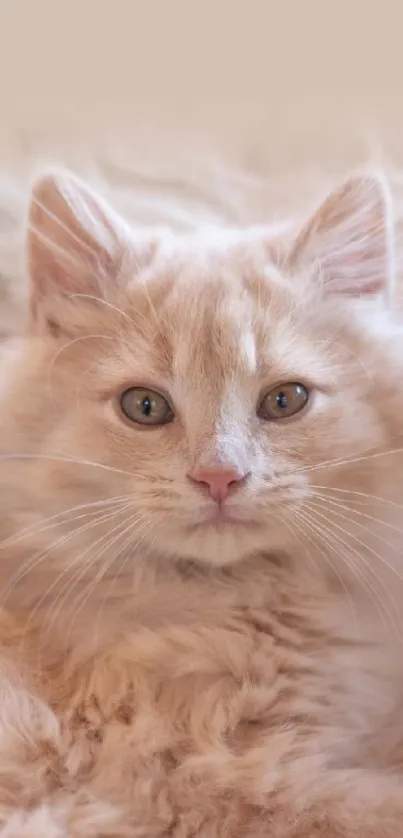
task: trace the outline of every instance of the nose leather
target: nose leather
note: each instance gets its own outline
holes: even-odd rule
[[[223,502],[226,498],[231,490],[235,488],[243,479],[245,475],[236,468],[209,467],[211,468],[198,468],[189,475],[193,481],[206,486],[212,499],[218,503]]]

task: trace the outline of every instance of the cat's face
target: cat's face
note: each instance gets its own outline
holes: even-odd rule
[[[7,397],[9,408],[8,450],[25,448],[35,456],[17,467],[31,487],[32,506],[43,516],[76,505],[121,497],[123,514],[115,550],[136,549],[141,552],[226,566],[255,552],[285,551],[300,533],[304,541],[312,504],[326,487],[376,494],[384,477],[385,463],[365,458],[368,452],[387,448],[396,431],[395,398],[400,355],[384,328],[386,314],[378,297],[379,273],[386,272],[388,255],[382,228],[383,196],[379,182],[368,182],[367,217],[358,206],[364,227],[347,253],[337,252],[337,234],[330,254],[322,239],[343,221],[355,212],[356,184],[347,192],[332,197],[321,211],[323,234],[316,215],[293,246],[261,232],[207,234],[134,246],[126,229],[118,232],[103,206],[91,205],[86,228],[72,205],[53,181],[47,181],[33,209],[34,231],[30,246],[33,286],[31,333],[13,369],[13,384]],[[375,214],[380,225],[363,254],[359,250]],[[95,268],[92,260],[99,223],[103,231]],[[329,223],[329,202],[337,204]],[[360,300],[354,295],[357,290],[366,292]],[[50,210],[42,211],[50,195]],[[117,525],[113,516],[106,530]],[[63,248],[54,246],[62,236]],[[315,260],[321,263],[320,278]]]

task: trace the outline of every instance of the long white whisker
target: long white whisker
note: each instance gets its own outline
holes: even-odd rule
[[[331,498],[325,495],[315,493],[314,499],[323,504],[325,508],[338,510],[340,515],[340,510],[348,512],[350,516],[343,516],[353,524],[368,533],[370,528],[350,517],[348,517],[353,515],[367,520],[373,523],[379,524],[403,536],[403,529],[390,522],[372,515],[354,507],[342,503],[343,500]],[[377,538],[393,549],[401,553],[401,548],[397,548],[396,544],[388,541],[376,533]]]
[[[113,535],[103,545],[101,550],[97,552],[96,556],[91,556],[89,562],[87,561],[83,573],[79,573],[75,578],[73,586],[70,586],[67,594],[62,602],[66,602],[67,596],[76,587],[79,582],[86,574],[89,568],[98,563],[101,557],[107,550],[111,550],[126,533],[132,533],[142,519],[130,520],[126,526],[127,518],[124,520],[107,535]],[[116,560],[116,554],[112,554],[109,561],[102,562],[95,577],[91,579],[78,599],[78,604],[74,611],[70,621],[70,629],[67,633],[66,638],[66,652],[69,636],[75,619],[80,611],[82,611],[89,598]],[[57,615],[57,611],[52,622],[54,623]],[[137,542],[133,542],[134,549]],[[130,542],[127,538],[125,544]]]
[[[24,578],[41,564],[47,557],[53,553],[56,548],[59,548],[83,533],[94,527],[107,521],[116,514],[116,510],[105,512],[102,508],[97,514],[94,520],[86,523],[77,528],[75,528],[52,542],[45,550],[39,550],[24,563],[12,576],[8,581],[6,586],[2,589],[0,602],[4,606],[7,598],[15,587],[22,582]]]
[[[317,542],[322,540],[322,543],[326,543],[321,535],[321,531],[309,514],[306,516],[302,510],[294,510],[300,527],[303,529],[305,524],[305,535],[313,546],[315,550],[318,550],[323,559],[329,567],[343,590],[349,603],[350,609],[353,617],[356,621],[356,612],[351,594],[348,589],[346,584],[336,566],[333,562],[331,557],[327,554]],[[317,538],[314,538],[315,534]]]
[[[62,596],[66,590],[68,593],[85,574],[87,569],[86,561],[82,566],[82,560],[89,554],[92,560],[94,548],[98,545],[108,541],[110,537],[122,525],[121,522],[111,530],[103,534],[84,550],[79,553],[70,564],[66,565],[50,586],[44,593],[40,599],[36,604],[30,616],[29,621],[31,622],[40,609],[44,601],[48,598],[51,591],[55,589],[63,578],[70,573],[72,569],[78,566],[78,576],[73,575],[73,580],[69,577],[58,593],[57,597],[48,614],[49,618],[56,605],[56,611],[58,602],[63,602],[67,598]],[[108,520],[114,520],[120,514],[125,513],[130,507],[130,503],[108,515]]]
[[[93,467],[112,473],[133,477],[137,479],[141,479],[140,475],[100,463],[89,460],[60,455],[54,455],[27,453],[0,453],[0,461],[29,460],[41,460],[58,462],[71,463],[77,465]]]
[[[369,500],[370,501],[374,500],[381,503],[403,510],[403,505],[394,501],[375,495],[343,488],[336,487],[332,487],[310,484],[311,489],[337,493],[345,495]]]
[[[79,611],[82,611],[91,594],[99,583],[129,544],[131,544],[133,553],[137,550],[151,526],[148,521],[144,521],[140,531],[138,527],[138,521],[131,521],[121,532],[116,535],[112,542],[108,546],[107,550],[115,547],[120,539],[126,535],[123,542],[119,545],[119,549],[112,554],[109,562],[101,566],[95,578],[88,584],[85,594],[80,600],[71,620],[71,627]],[[115,583],[117,578],[122,572],[129,560],[130,556],[128,553],[124,559],[123,563],[117,571],[111,586]],[[102,601],[102,605],[94,627],[96,635],[99,625],[99,620],[106,601],[107,594],[105,594]],[[136,538],[133,542],[133,531],[136,531]],[[100,559],[98,554],[97,561]],[[109,596],[111,591],[109,587]]]
[[[383,564],[396,576],[399,581],[403,582],[403,576],[382,556],[368,544],[367,544],[355,534],[347,530],[330,519],[327,519],[332,526],[337,528],[372,555]],[[349,517],[339,512],[334,509],[324,505],[318,501],[309,501],[309,506],[321,510],[320,514],[322,515],[325,508],[328,513],[360,528],[371,535],[371,531],[363,525],[356,521],[353,522]],[[395,544],[389,542],[378,535],[379,540],[383,541],[386,546],[396,551],[399,551]]]
[[[323,514],[323,507],[321,512],[318,507],[313,506],[314,515],[332,527],[332,536],[352,554],[369,570],[371,574],[385,594],[395,613],[396,623],[392,618],[392,626],[396,631],[399,641],[401,640],[401,624],[402,616],[387,587],[384,581],[369,563],[363,554],[348,541],[347,541],[337,533],[340,532],[345,536],[354,541],[374,555],[378,559],[383,559],[375,551],[355,536]]]
[[[354,563],[352,557],[348,551],[348,546],[346,542],[342,540],[338,534],[326,529],[306,510],[304,510],[304,513],[316,528],[319,536],[324,543],[328,546],[337,557],[342,559],[349,571],[357,580],[369,596],[373,602],[382,622],[387,630],[389,626],[386,620],[382,601],[379,592],[365,575],[361,568]],[[358,557],[369,570],[371,570],[368,564],[356,551]],[[392,618],[392,626],[396,631],[400,639],[400,634]]]
[[[291,522],[294,523],[294,519],[298,524],[300,521],[300,517],[299,510],[294,509],[290,515],[288,521],[286,515],[282,514],[282,510],[278,510],[280,515],[282,523],[289,532],[294,540],[297,540],[295,532],[292,526],[291,527]],[[302,549],[306,556],[308,560],[313,566],[315,570],[319,573],[318,566],[315,560],[315,557],[311,555],[306,544],[298,540],[298,544]],[[311,542],[312,540],[309,535],[307,540]]]
[[[354,464],[358,462],[366,461],[379,458],[381,457],[392,456],[403,453],[403,447],[393,449],[389,449],[384,451],[379,451],[357,456],[356,455],[346,458],[336,458],[331,460],[323,461],[320,463],[313,466],[304,466],[300,468],[296,468],[294,472],[303,473],[319,470],[325,468],[337,467],[344,465]]]
[[[109,499],[76,505],[29,525],[24,529],[0,542],[0,550],[13,546],[28,537],[35,536],[55,527],[97,514],[101,507],[101,510],[110,505],[112,506],[128,499],[127,495],[113,497]],[[78,512],[85,509],[89,510],[78,516],[70,517],[72,512]]]

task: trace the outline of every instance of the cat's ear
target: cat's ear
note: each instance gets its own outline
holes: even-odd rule
[[[106,202],[79,179],[67,172],[55,171],[38,178],[33,187],[29,211],[27,248],[29,272],[35,292],[40,294],[55,293],[68,294],[95,291],[109,273],[113,279],[122,253],[128,242],[128,232],[125,224]]]
[[[363,173],[352,176],[327,198],[300,231],[287,258],[287,268],[293,272],[317,268],[325,289],[331,293],[358,296],[364,294],[377,294],[384,293],[386,297],[392,296],[394,280],[394,222],[391,193],[387,182],[382,175]]]

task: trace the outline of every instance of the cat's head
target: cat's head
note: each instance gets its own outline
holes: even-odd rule
[[[85,538],[99,558],[133,552],[226,565],[253,553],[285,550],[299,534],[306,540],[324,494],[347,505],[353,493],[379,495],[390,462],[377,453],[391,447],[399,432],[399,378],[403,371],[402,338],[390,315],[394,265],[390,197],[382,177],[362,174],[350,178],[305,223],[284,235],[274,229],[208,230],[188,236],[133,231],[91,190],[64,171],[40,178],[34,186],[29,216],[28,263],[31,287],[30,313],[26,336],[16,351],[4,389],[1,423],[1,449],[10,455],[10,466],[0,468],[0,482],[14,505],[19,494],[28,520],[66,513],[74,525],[71,545]],[[99,529],[90,526],[90,515],[98,515]],[[80,528],[77,523],[80,507],[84,517]]]

